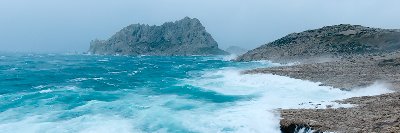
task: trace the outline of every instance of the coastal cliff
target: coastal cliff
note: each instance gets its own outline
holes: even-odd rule
[[[248,52],[236,59],[240,61],[270,60],[276,62],[289,62],[296,61],[305,62],[310,61],[315,62],[319,62],[319,60],[333,60],[353,57],[359,55],[389,53],[400,49],[400,30],[371,28],[358,25],[340,24],[341,25],[328,26],[321,28],[297,33],[293,33],[267,44],[261,46]]]
[[[151,55],[170,56],[177,55],[181,56],[192,55],[224,55],[228,53],[218,48],[218,44],[206,30],[205,28],[198,19],[186,17],[184,19],[173,22],[167,22],[160,26],[152,26],[141,24],[133,24],[124,28],[107,40],[93,40],[90,44],[89,53],[94,54],[113,55],[111,54],[130,55]]]

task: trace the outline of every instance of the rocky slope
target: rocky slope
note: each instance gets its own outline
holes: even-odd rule
[[[342,25],[327,26],[319,29],[309,30],[299,33],[293,33],[277,40],[254,49],[237,58],[238,61],[270,60],[277,62],[282,62],[301,61],[322,62],[351,57],[355,55],[376,54],[392,52],[400,49],[400,30],[396,30],[373,28],[365,27],[358,25],[354,25],[340,24]]]
[[[205,29],[198,19],[186,17],[183,19],[178,21],[165,23],[160,26],[152,26],[141,24],[134,24],[124,28],[107,40],[95,40],[91,42],[89,52],[93,54],[109,54],[132,55],[159,55],[163,56],[180,55],[215,55],[228,54],[228,53],[218,48],[218,44]]]

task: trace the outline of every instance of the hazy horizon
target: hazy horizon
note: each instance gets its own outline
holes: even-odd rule
[[[37,0],[39,1],[17,0],[13,1],[0,1],[0,10],[0,51],[13,52],[83,52],[88,50],[90,41],[94,39],[106,39],[124,27],[136,23],[155,25],[160,25],[166,22],[179,20],[185,17],[198,18],[223,50],[229,46],[239,46],[247,49],[251,49],[284,36],[290,33],[323,27],[328,25],[347,24],[353,24],[379,28],[400,29],[400,7],[400,1],[390,0],[383,1],[375,0],[340,0],[334,1],[300,0],[269,1],[257,0],[252,1],[232,0],[223,0],[217,1],[205,0],[201,1],[187,0],[131,1],[126,0],[110,1],[101,0],[71,1]]]

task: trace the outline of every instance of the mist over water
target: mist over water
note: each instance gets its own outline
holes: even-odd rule
[[[336,107],[347,107],[353,105],[339,105],[328,101],[357,96],[382,94],[390,91],[379,89],[385,86],[379,84],[366,88],[351,92],[342,91],[331,87],[321,86],[317,83],[268,74],[245,75],[239,74],[242,70],[261,67],[271,67],[279,65],[268,62],[229,62],[226,57],[205,57],[201,56],[183,57],[166,57],[144,56],[135,57],[123,56],[62,55],[34,54],[1,54],[0,59],[0,132],[19,132],[23,133],[36,132],[122,132],[233,132],[279,132],[279,115],[275,108],[316,108],[316,105],[303,103],[322,103],[318,108],[324,108],[324,105],[332,104]]]
[[[90,41],[96,39],[107,39],[116,32],[129,25],[139,23],[153,25],[160,25],[165,22],[180,20],[186,16],[199,19],[210,33],[223,49],[233,45],[249,49],[255,48],[266,43],[271,42],[288,34],[330,25],[345,24],[357,24],[371,27],[396,29],[400,27],[399,5],[400,1],[396,0],[355,0],[332,0],[328,1],[314,0],[254,0],[250,1],[236,0],[204,0],[200,1],[192,0],[119,0],[115,1],[99,0],[66,0],[62,1],[46,0],[1,0],[0,5],[0,47],[0,51],[35,52],[84,52],[88,50]]]

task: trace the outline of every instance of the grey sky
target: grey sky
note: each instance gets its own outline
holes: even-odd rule
[[[186,16],[198,18],[222,48],[233,45],[241,46],[250,49],[279,38],[289,33],[318,28],[323,26],[343,23],[350,24],[358,24],[372,27],[400,29],[400,0],[277,0],[273,1],[261,0],[112,0],[0,0],[0,51],[48,52],[61,52],[84,51],[88,50],[90,39],[106,39],[125,26],[135,23],[154,24],[159,25],[167,21],[173,21],[181,19]]]

